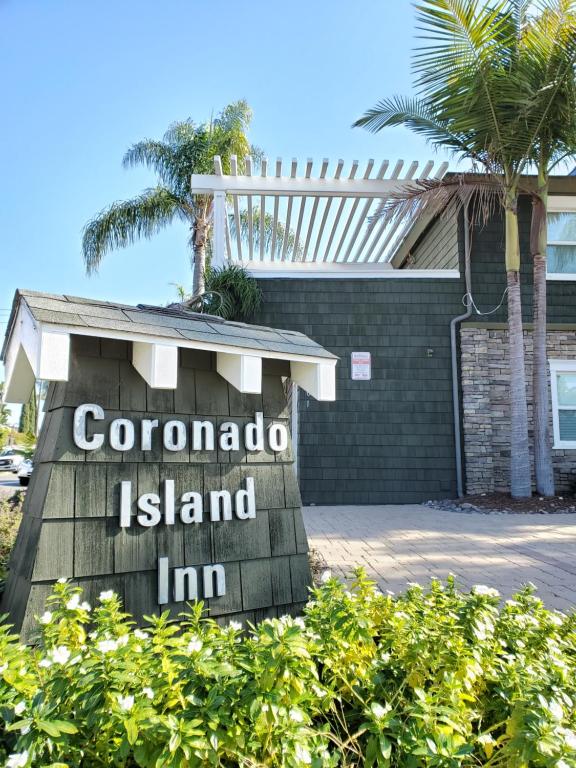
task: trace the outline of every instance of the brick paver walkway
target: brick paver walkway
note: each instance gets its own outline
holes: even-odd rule
[[[496,587],[507,597],[527,581],[534,583],[547,606],[565,610],[576,606],[576,515],[531,516],[464,514],[437,511],[418,505],[401,506],[337,507],[308,507],[303,511],[310,546],[320,552],[335,575],[346,575],[355,565],[362,565],[384,590],[402,591],[410,581],[424,584],[434,577],[444,578],[452,572],[464,589],[478,583]]]

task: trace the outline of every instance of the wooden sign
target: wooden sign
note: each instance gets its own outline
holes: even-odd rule
[[[83,587],[86,601],[94,602],[102,591],[113,589],[122,597],[126,609],[140,622],[143,616],[168,609],[175,615],[185,609],[186,601],[203,600],[210,615],[222,621],[252,620],[299,611],[307,597],[310,575],[298,484],[294,474],[287,405],[281,376],[290,376],[289,362],[263,359],[261,394],[242,394],[218,373],[215,353],[180,348],[176,389],[152,389],[133,367],[130,341],[71,336],[69,380],[51,383],[21,528],[10,565],[10,572],[2,608],[25,637],[29,637],[57,578],[66,578]]]

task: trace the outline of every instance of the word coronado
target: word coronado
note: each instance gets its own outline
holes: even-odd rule
[[[284,451],[288,445],[288,434],[286,426],[281,423],[273,423],[265,430],[263,412],[256,412],[254,421],[241,426],[232,421],[223,421],[216,430],[213,422],[208,420],[193,420],[189,425],[183,421],[176,419],[167,420],[161,428],[158,419],[144,418],[140,420],[138,438],[134,422],[126,418],[117,418],[111,421],[108,431],[108,444],[115,451],[129,451],[136,447],[143,451],[152,451],[153,436],[158,429],[161,434],[163,447],[169,451],[176,452],[184,450],[189,446],[194,450],[215,451],[217,438],[219,448],[224,451],[236,451],[240,449],[241,434],[243,447],[249,451],[262,451],[267,447],[274,452]],[[106,418],[104,409],[98,404],[82,404],[75,409],[73,420],[73,439],[76,446],[83,450],[91,451],[100,449],[104,444],[106,436],[103,432],[97,430],[97,422],[102,421]]]

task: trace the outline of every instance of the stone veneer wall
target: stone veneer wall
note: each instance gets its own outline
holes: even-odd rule
[[[507,330],[503,327],[480,327],[464,324],[461,329],[461,370],[464,446],[466,469],[466,492],[470,494],[504,490],[509,489],[509,375]],[[576,450],[553,450],[553,457],[557,492],[573,491],[576,485]],[[548,358],[576,359],[576,330],[550,330],[547,338]],[[524,332],[528,397],[528,415],[530,430],[532,419],[532,340],[531,331]]]

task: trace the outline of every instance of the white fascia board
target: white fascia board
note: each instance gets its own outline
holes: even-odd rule
[[[546,278],[549,281],[576,281],[576,273],[547,273]]]
[[[296,362],[291,362],[291,378],[294,382],[317,400],[322,401],[334,401],[336,398],[335,385],[335,365],[329,362],[320,364]]]
[[[235,176],[200,174],[191,174],[191,194],[211,194],[218,192],[235,195],[254,195],[328,197],[386,198],[404,190],[418,187],[413,183],[396,179],[349,179],[289,177]]]
[[[158,343],[148,343],[137,341],[133,343],[132,362],[134,367],[151,388],[172,390],[177,388],[178,370],[178,350],[177,346]]]
[[[251,355],[265,359],[273,359],[289,361],[316,362],[320,363],[331,362],[331,359],[320,356],[312,355],[294,354],[254,348],[212,343],[185,339],[184,337],[171,339],[144,334],[82,326],[67,326],[63,325],[57,327],[62,331],[81,336],[85,336],[130,341],[135,343],[140,342],[151,344],[158,344],[178,348],[203,350],[213,352],[223,352],[233,354],[242,354]],[[333,362],[338,361],[335,356]]]
[[[549,195],[547,206],[548,212],[576,212],[576,195]]]
[[[5,354],[6,402],[25,403],[29,398],[36,379],[48,381],[67,381],[69,376],[70,333],[57,327],[36,322],[24,302],[20,302]]]
[[[460,272],[456,269],[395,269],[387,262],[375,264],[354,263],[306,262],[243,262],[242,265],[253,277],[262,279],[283,278],[368,279],[460,279]]]
[[[219,352],[217,355],[217,372],[227,381],[239,391],[243,393],[247,393],[260,394],[262,390],[262,358],[253,355],[235,354],[231,354]]]

